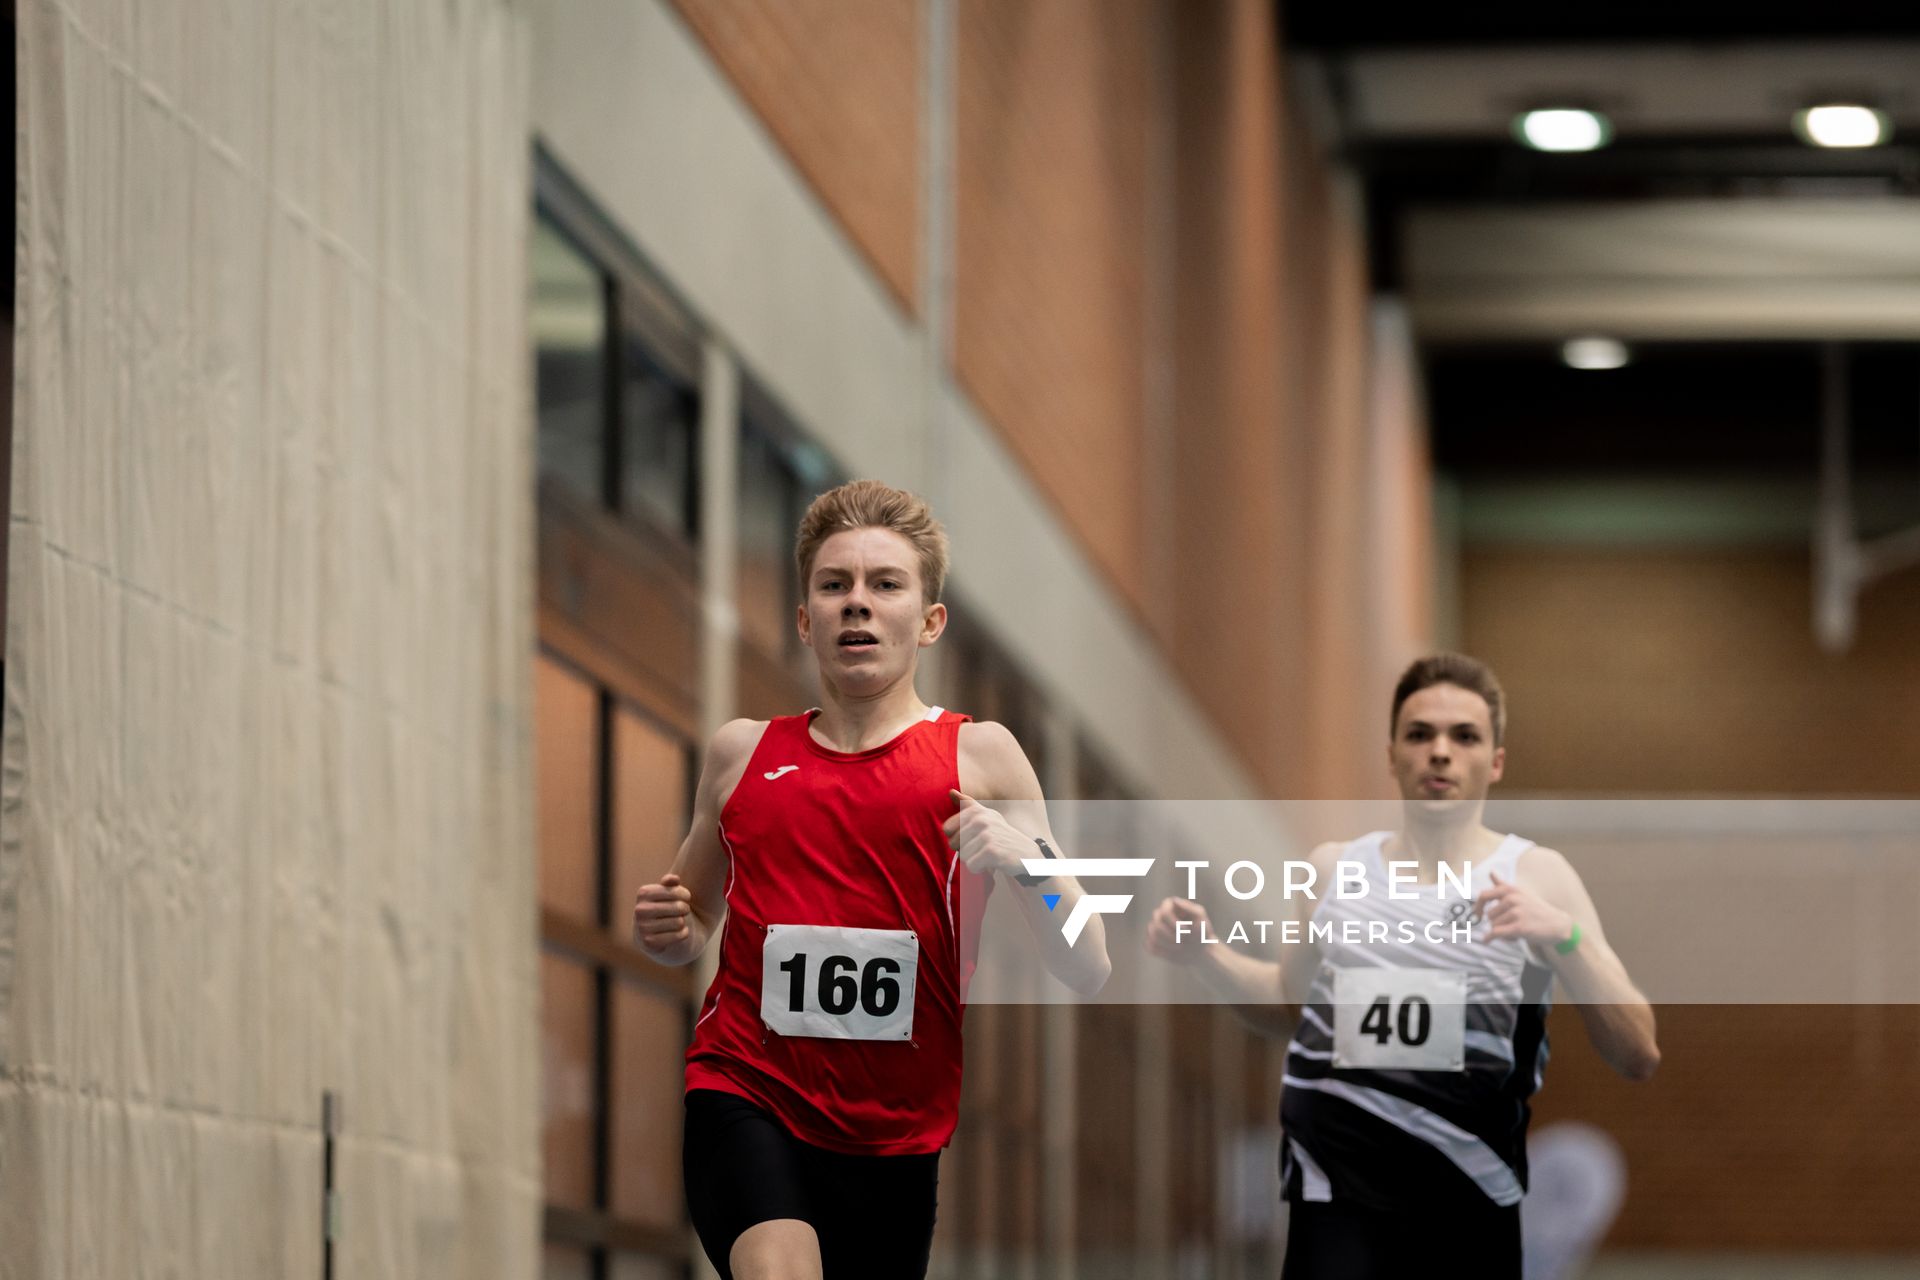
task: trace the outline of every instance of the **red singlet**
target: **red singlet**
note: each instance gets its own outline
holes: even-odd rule
[[[946,842],[943,825],[956,809],[958,728],[971,717],[935,709],[886,744],[857,754],[833,751],[814,740],[807,726],[815,712],[770,721],[720,817],[720,833],[732,857],[718,973],[705,999],[686,1058],[686,1088],[730,1092],[763,1107],[800,1140],[837,1152],[861,1155],[926,1154],[945,1147],[957,1122],[962,1064],[962,985],[977,958],[978,929],[992,881],[969,873]],[[822,926],[881,931],[918,947],[909,1032],[903,1022],[895,1040],[780,1034],[766,1026],[761,1009],[768,927]],[[807,1004],[888,1010],[885,961],[836,960],[822,946],[800,948],[810,954],[776,963],[775,987],[782,1005],[789,989]]]

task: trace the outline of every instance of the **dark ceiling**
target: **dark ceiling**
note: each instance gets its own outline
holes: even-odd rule
[[[1418,207],[1795,195],[1920,197],[1920,141],[1910,129],[1892,145],[1852,152],[1815,150],[1798,143],[1785,128],[1730,136],[1623,137],[1603,150],[1581,155],[1538,155],[1500,137],[1363,136],[1353,129],[1352,69],[1371,53],[1412,50],[1465,53],[1484,48],[1510,57],[1517,47],[1702,47],[1920,37],[1920,3],[1779,6],[1714,4],[1389,6],[1297,2],[1278,6],[1284,47],[1317,61],[1344,134],[1340,152],[1364,182],[1375,287],[1392,292],[1403,288],[1402,229],[1407,212]],[[1823,355],[1817,343],[1696,342],[1637,345],[1629,367],[1607,372],[1580,372],[1561,365],[1555,344],[1544,343],[1431,347],[1423,352],[1437,466],[1457,474],[1671,474],[1703,476],[1730,471],[1813,476],[1818,457]],[[1878,342],[1848,348],[1855,462],[1862,470],[1911,473],[1920,488],[1920,346]]]
[[[1512,477],[1657,473],[1705,478],[1723,475],[1783,474],[1812,476],[1819,457],[1825,352],[1805,343],[1670,343],[1639,346],[1630,365],[1614,371],[1568,369],[1548,347],[1496,345],[1428,348],[1425,359],[1435,462],[1442,471]],[[1849,346],[1846,361],[1854,462],[1858,473],[1910,475],[1920,496],[1920,349],[1911,344],[1874,343]]]
[[[1920,33],[1920,14],[1913,3],[1843,3],[1784,5],[1709,3],[1623,3],[1572,5],[1509,2],[1462,5],[1374,5],[1319,2],[1277,4],[1285,47],[1292,49],[1349,49],[1420,45],[1438,46],[1589,43],[1634,41],[1710,43],[1760,39],[1779,40],[1906,36]]]

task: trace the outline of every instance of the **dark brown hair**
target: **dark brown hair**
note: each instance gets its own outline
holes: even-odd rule
[[[1425,656],[1412,663],[1401,676],[1394,690],[1389,727],[1390,740],[1397,732],[1398,715],[1405,701],[1417,691],[1439,684],[1450,684],[1481,696],[1489,708],[1494,747],[1498,748],[1503,743],[1506,718],[1506,705],[1503,690],[1498,679],[1486,664],[1474,658],[1460,653],[1444,652]]]

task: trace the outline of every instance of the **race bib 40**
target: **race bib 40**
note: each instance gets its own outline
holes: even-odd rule
[[[1466,975],[1458,971],[1420,969],[1366,968],[1336,970],[1333,983],[1334,1025],[1334,1066],[1381,1069],[1463,1071]]]
[[[769,1029],[784,1036],[903,1041],[911,1039],[919,941],[912,931],[797,925],[768,925],[763,952],[762,1020]]]

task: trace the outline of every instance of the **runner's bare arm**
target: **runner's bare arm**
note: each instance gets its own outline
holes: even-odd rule
[[[743,719],[724,724],[710,743],[696,794],[690,828],[669,871],[660,881],[639,887],[634,906],[634,940],[649,956],[665,965],[685,965],[700,955],[726,915],[725,890],[730,859],[719,831],[719,819],[727,799],[741,778],[767,722]]]
[[[1149,919],[1145,941],[1150,955],[1192,968],[1210,988],[1227,998],[1240,1021],[1258,1033],[1280,1037],[1290,1035],[1292,1020],[1282,999],[1282,965],[1227,945],[1206,946],[1198,941],[1203,927],[1215,935],[1219,934],[1202,903],[1174,896],[1162,901]]]
[[[980,873],[1000,872],[1010,876],[1022,872],[1021,859],[1041,856],[1035,838],[1044,839],[1064,858],[1048,822],[1042,791],[1034,770],[1011,732],[995,722],[964,723],[959,731],[958,764],[962,795],[956,798],[956,813],[945,823],[949,841],[970,869]],[[1093,995],[1103,987],[1111,971],[1102,922],[1098,914],[1088,919],[1076,943],[1068,944],[1060,927],[1084,892],[1072,877],[1056,876],[1037,889],[1011,883],[1022,915],[1035,937],[1048,971],[1079,995]],[[1041,893],[1061,895],[1050,912]]]
[[[1617,954],[1609,947],[1594,904],[1578,874],[1561,853],[1536,846],[1522,856],[1514,883],[1501,883],[1479,896],[1491,927],[1488,937],[1522,937],[1532,945],[1538,961],[1551,967],[1579,1009],[1589,1036],[1602,1058],[1621,1075],[1636,1082],[1650,1079],[1660,1063],[1654,1012],[1644,995],[1636,988]],[[1577,924],[1579,936],[1568,953],[1557,948],[1570,940]]]
[[[1202,920],[1210,937],[1220,937],[1220,930],[1212,924],[1203,905],[1189,898],[1164,899],[1148,922],[1147,943],[1149,953],[1173,963],[1190,965],[1212,990],[1229,999],[1239,1021],[1258,1032],[1279,1037],[1290,1036],[1319,964],[1318,947],[1308,941],[1279,948],[1280,960],[1266,960],[1250,953],[1245,947],[1224,942],[1211,945],[1200,943]],[[1335,862],[1344,846],[1336,842],[1317,846],[1308,857],[1316,872],[1316,884],[1331,884]],[[1287,901],[1289,916],[1303,922],[1310,919],[1317,900],[1302,897]],[[1177,926],[1182,919],[1191,922],[1184,931]]]

